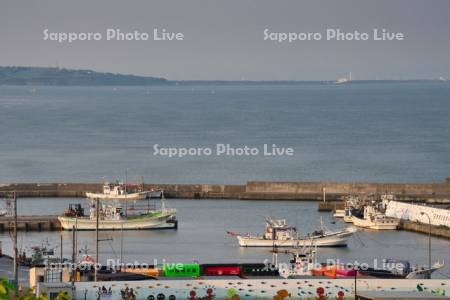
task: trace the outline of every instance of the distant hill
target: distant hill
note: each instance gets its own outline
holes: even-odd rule
[[[167,79],[154,77],[140,76],[98,72],[90,70],[74,70],[59,68],[33,67],[4,67],[0,66],[0,85],[43,85],[66,86],[90,86],[113,85],[165,85],[170,83]]]

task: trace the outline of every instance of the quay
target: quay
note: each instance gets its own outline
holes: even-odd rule
[[[42,215],[37,216],[18,216],[17,221],[17,231],[50,231],[61,230],[61,225],[57,217],[52,215],[48,216]],[[14,226],[14,218],[11,216],[0,217],[0,233],[3,232],[13,230]]]
[[[429,234],[430,230],[430,226],[427,224],[411,221],[402,220],[399,225],[399,229],[409,231],[421,233],[425,234]],[[431,234],[432,236],[450,239],[450,228],[448,227],[431,225]]]
[[[378,183],[356,182],[330,182],[326,181],[308,182],[301,181],[291,182],[249,181],[241,185],[215,184],[183,184],[149,183],[144,185],[146,189],[156,188],[163,189],[167,198],[193,199],[230,199],[253,200],[262,200],[323,201],[324,190],[326,194],[326,201],[338,202],[342,201],[342,197],[349,194],[380,194],[389,193],[395,195],[398,201],[420,202],[430,204],[450,204],[450,176],[443,181],[427,183]],[[0,183],[0,197],[8,196],[13,191],[17,192],[18,197],[85,197],[85,192],[101,192],[103,183]]]

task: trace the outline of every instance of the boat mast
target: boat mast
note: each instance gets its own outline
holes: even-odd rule
[[[123,220],[120,222],[122,222],[121,227],[121,241],[120,256],[120,269],[123,263]]]
[[[99,259],[99,198],[97,198],[96,201],[96,258],[95,260],[97,265],[98,265]],[[94,281],[97,282],[97,266],[94,266]]]
[[[127,173],[128,169],[126,169],[125,172],[125,191],[124,189],[125,193],[125,217],[127,217],[128,213],[128,209],[127,192]]]
[[[17,290],[18,286],[18,283],[19,285],[18,278],[18,259],[17,238],[17,210],[17,195],[15,191],[13,193],[14,208],[13,213],[14,211],[14,226],[13,239],[14,261],[13,259],[14,265],[13,271],[14,275],[14,285]]]

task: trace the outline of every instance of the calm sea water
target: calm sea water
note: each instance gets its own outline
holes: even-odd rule
[[[243,183],[248,180],[269,180],[412,181],[441,181],[450,174],[450,84],[446,82],[415,82],[375,83],[371,82],[337,86],[322,84],[272,85],[195,85],[160,87],[0,87],[0,182],[29,182],[94,181],[123,179],[127,172],[129,180],[138,180],[143,175],[146,182],[177,183]],[[330,214],[316,212],[316,203],[308,202],[213,200],[179,200],[169,201],[178,211],[181,227],[176,231],[130,231],[125,234],[124,256],[127,261],[161,259],[172,261],[230,262],[249,261],[260,262],[272,256],[267,249],[242,249],[225,231],[262,233],[265,216],[287,218],[292,225],[297,225],[302,233],[311,232],[319,224],[321,216],[329,228],[342,227],[342,223],[331,224]],[[408,232],[383,232],[361,231],[346,249],[320,249],[319,257],[372,263],[372,258],[396,257],[419,263],[427,263],[427,236]],[[153,144],[175,147],[214,147],[217,143],[258,147],[271,143],[296,149],[292,157],[236,157],[224,156],[165,158],[153,155]],[[19,213],[60,214],[69,202],[83,201],[79,199],[21,199]],[[19,243],[25,250],[47,238],[54,245],[59,244],[59,232],[47,233],[20,233]],[[120,257],[120,232],[101,234],[114,239],[101,245],[102,259]],[[449,257],[449,241],[433,238],[433,258],[442,260]],[[86,244],[94,253],[94,233],[80,232],[79,249]],[[0,236],[5,253],[10,253],[11,241],[7,233]],[[69,257],[71,234],[64,231],[64,254]],[[443,274],[450,274],[447,266]]]
[[[147,182],[174,183],[243,183],[248,180],[331,180],[372,181],[441,181],[450,174],[450,84],[446,82],[409,82],[381,83],[370,82],[346,85],[314,84],[272,85],[266,84],[244,85],[197,85],[154,87],[17,87],[0,86],[0,182],[95,181],[121,179],[127,172],[130,180],[138,180],[142,175]],[[277,158],[260,156],[252,157],[213,156],[169,158],[153,155],[153,145],[177,147],[214,147],[218,143],[262,148],[265,143],[294,148],[295,156]]]
[[[216,200],[203,200],[176,199],[167,201],[170,206],[178,209],[179,230],[141,231],[124,231],[124,241],[123,261],[132,262],[136,261],[153,262],[154,258],[160,262],[164,259],[168,262],[182,262],[199,261],[205,263],[222,262],[226,263],[241,262],[262,262],[266,259],[271,260],[271,249],[253,248],[240,248],[234,238],[225,233],[229,230],[242,233],[263,233],[264,217],[271,216],[278,218],[286,218],[290,224],[297,227],[302,235],[317,229],[321,219],[329,229],[342,228],[347,225],[341,221],[332,224],[333,219],[330,213],[319,213],[315,202]],[[382,258],[397,258],[408,259],[413,263],[428,264],[428,236],[404,231],[375,231],[361,230],[350,240],[348,248],[319,248],[318,254],[321,262],[329,258],[338,259],[342,262],[355,262],[373,264],[373,259],[377,259],[380,266]],[[60,214],[69,203],[85,203],[82,199],[27,198],[19,200],[19,214]],[[57,247],[55,252],[59,254],[60,232],[19,233],[19,246],[29,252],[32,246],[40,245],[47,238],[50,244]],[[100,244],[101,260],[120,258],[121,238],[120,231],[100,232],[100,239],[114,239]],[[441,239],[432,238],[433,260],[448,260],[450,241]],[[95,232],[78,232],[78,249],[88,247],[90,255],[95,255]],[[63,252],[66,257],[71,257],[72,237],[71,232],[63,232]],[[11,241],[9,234],[0,234],[4,252],[11,253]],[[437,276],[450,276],[450,267],[446,266]],[[288,262],[286,255],[280,255],[280,261]]]

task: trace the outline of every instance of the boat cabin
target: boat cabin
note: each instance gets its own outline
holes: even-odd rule
[[[295,238],[296,234],[296,228],[287,225],[287,221],[284,219],[277,219],[267,218],[266,221],[264,235],[264,239],[273,240],[289,240]]]

